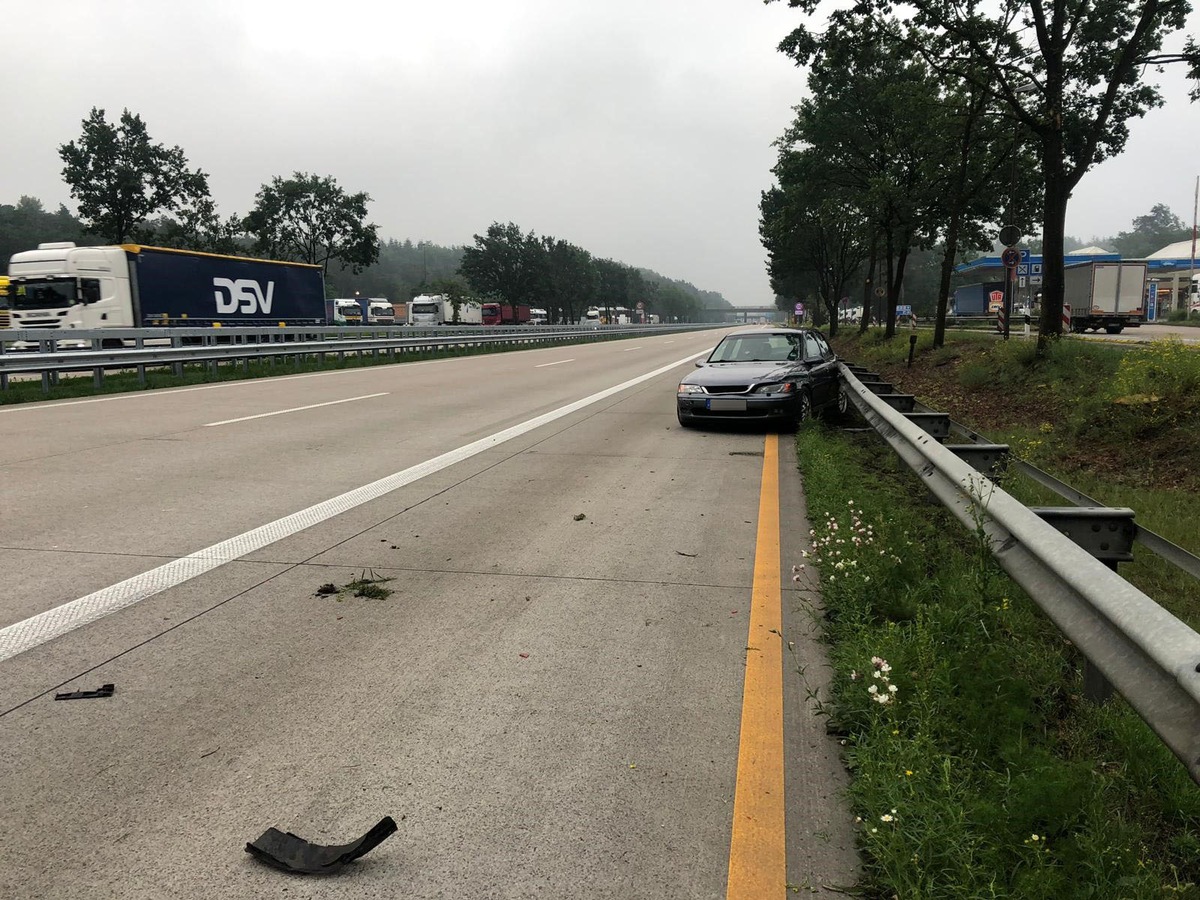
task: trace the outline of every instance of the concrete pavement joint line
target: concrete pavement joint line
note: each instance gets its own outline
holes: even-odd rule
[[[68,401],[52,401],[45,403],[30,403],[8,404],[0,406],[0,414],[53,409],[95,403],[151,397],[170,396],[181,393],[212,390],[252,385],[275,384],[286,381],[353,373],[405,366],[412,367],[441,364],[485,358],[481,355],[473,357],[460,357],[398,363],[283,376],[268,376],[259,378],[235,380],[213,384],[182,388],[169,388],[126,392],[103,397]]]
[[[541,364],[533,366],[536,368],[554,366],[561,364],[576,361],[572,358]]]
[[[391,392],[381,392],[372,394],[313,404],[292,408],[257,414],[209,423],[205,423],[202,427],[212,427],[236,423],[294,412],[307,410],[362,400],[375,398],[389,395]]]
[[[787,881],[784,799],[782,632],[778,435],[767,434],[765,441],[749,630],[747,642],[744,689],[726,900],[756,900],[784,895]]]
[[[746,584],[726,584],[706,583],[577,575],[557,575],[540,573],[442,569],[380,564],[372,567],[379,572],[393,572],[479,577],[538,579],[564,581],[592,582],[610,584],[649,585],[670,587],[709,588],[727,590],[745,590]],[[320,563],[309,561],[294,563],[275,561],[273,565],[298,566],[326,569],[362,569],[362,564],[351,565],[343,563]],[[267,560],[255,560],[254,564],[269,564]]]
[[[342,513],[348,511],[616,394],[668,372],[693,360],[697,354],[693,353],[686,357],[463,446],[406,469],[115,584],[4,628],[0,630],[0,662],[141,601]]]

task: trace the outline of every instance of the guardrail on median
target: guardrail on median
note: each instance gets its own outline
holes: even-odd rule
[[[1000,566],[1020,585],[1105,679],[1122,695],[1187,768],[1194,781],[1200,782],[1200,635],[1052,525],[1004,491],[995,482],[940,442],[948,432],[948,416],[917,409],[906,394],[907,413],[899,410],[858,379],[849,366],[840,365],[844,388],[857,410],[919,476],[929,489],[970,530],[984,533]]]
[[[117,329],[64,331],[53,329],[0,331],[0,389],[7,389],[10,374],[41,374],[43,392],[47,392],[60,372],[92,370],[94,385],[102,385],[106,369],[135,369],[144,384],[146,367],[169,366],[180,375],[185,364],[230,362],[242,360],[315,357],[322,362],[327,355],[396,353],[469,346],[576,342],[726,327],[715,323],[642,326],[459,326],[436,328],[388,327],[353,327]],[[39,349],[6,350],[6,344],[36,345]]]

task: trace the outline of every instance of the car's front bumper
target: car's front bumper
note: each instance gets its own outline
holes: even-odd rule
[[[679,415],[686,418],[721,420],[730,419],[784,419],[795,418],[799,411],[800,398],[798,394],[780,395],[739,395],[677,394],[677,403]]]

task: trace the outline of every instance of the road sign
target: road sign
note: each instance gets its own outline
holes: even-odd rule
[[[796,303],[794,308],[794,312],[796,316],[803,316],[805,312],[805,307],[803,303]]]
[[[912,316],[912,309],[911,305],[897,305],[896,312],[897,317],[908,317]]]
[[[1043,279],[1041,275],[1031,275],[1029,279],[1030,286],[1039,286],[1043,283]]]
[[[1026,276],[1022,275],[1018,277],[1018,287],[1023,288],[1026,286]]]
[[[1023,264],[1018,265],[1017,268],[1018,275],[1029,275],[1029,268],[1028,264],[1021,263]]]
[[[1006,268],[1012,269],[1018,265],[1020,257],[1019,253],[1014,247],[1007,247],[1001,255],[1001,261]]]
[[[999,236],[1001,243],[1008,247],[1011,247],[1019,242],[1021,236],[1019,228],[1014,225],[1008,225],[1000,228]]]
[[[876,287],[874,292],[876,297],[884,297],[886,293],[885,288],[881,287]]]
[[[1150,282],[1148,287],[1147,310],[1147,321],[1154,321],[1157,316],[1157,304],[1158,282]]]

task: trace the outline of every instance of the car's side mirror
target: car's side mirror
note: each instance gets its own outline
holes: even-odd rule
[[[703,367],[705,364],[705,360],[698,360],[694,363],[696,367]]]

